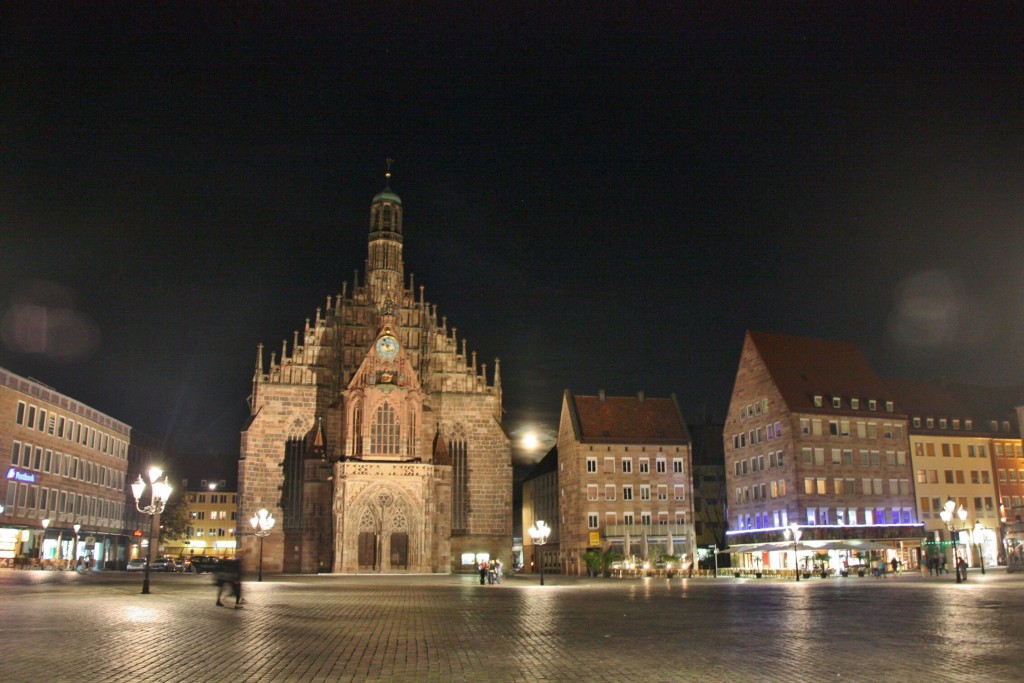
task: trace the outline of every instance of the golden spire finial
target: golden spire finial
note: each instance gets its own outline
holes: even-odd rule
[[[389,185],[391,176],[391,168],[395,160],[386,157],[386,174],[385,172],[386,185]]]

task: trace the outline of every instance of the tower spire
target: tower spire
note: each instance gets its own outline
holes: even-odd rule
[[[386,187],[390,187],[391,170],[394,160],[390,158],[386,158],[385,162],[386,166],[385,179],[385,183]]]

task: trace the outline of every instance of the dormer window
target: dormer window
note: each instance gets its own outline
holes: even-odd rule
[[[876,400],[872,399],[868,399],[868,408],[870,411],[874,411],[877,409],[877,405]]]
[[[921,421],[920,417],[914,417],[913,420],[913,425],[916,429],[921,427]]]
[[[833,397],[832,400],[832,407],[836,409],[842,408],[841,407],[841,398],[837,397]]]
[[[940,418],[939,421],[939,425],[940,429],[946,429],[947,427],[947,420],[944,418]]]
[[[953,419],[952,422],[952,427],[955,431],[960,429],[960,420],[958,419]]]
[[[813,398],[813,405],[816,407],[822,407],[823,405],[823,397],[820,395],[814,395]]]
[[[971,419],[967,419],[966,421],[965,419],[965,429],[969,431],[973,431],[973,422]]]
[[[886,401],[886,411],[891,413],[894,412],[894,403],[891,401]]]
[[[859,409],[859,399],[855,398],[851,398],[850,400],[851,408],[855,410]]]
[[[1003,431],[1008,432],[1010,431],[1010,425],[1009,421],[1003,421]]]
[[[992,419],[991,424],[991,431],[995,432],[998,431],[998,421]]]
[[[934,428],[934,418],[927,418],[926,420],[926,424],[927,428],[931,429]]]

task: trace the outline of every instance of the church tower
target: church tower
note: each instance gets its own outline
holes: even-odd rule
[[[386,292],[398,292],[402,290],[404,278],[404,267],[402,259],[402,201],[390,188],[391,170],[391,159],[387,161],[386,187],[374,197],[371,203],[371,219],[369,236],[368,257],[366,263],[367,283],[374,292],[379,295]]]
[[[241,436],[238,520],[248,520],[258,508],[267,508],[280,520],[275,532],[264,540],[264,571],[305,572],[429,572],[472,571],[481,556],[511,560],[511,443],[501,424],[502,412],[500,362],[495,358],[492,376],[437,308],[403,271],[403,202],[391,188],[390,160],[384,189],[372,198],[365,277],[361,284],[358,272],[299,330],[265,361],[263,345],[258,346],[250,406],[251,418]],[[255,539],[245,524],[239,525],[238,547],[255,548]],[[254,552],[245,559],[253,567]]]

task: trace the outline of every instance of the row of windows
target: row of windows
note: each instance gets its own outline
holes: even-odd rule
[[[14,441],[12,447],[11,464],[16,467],[52,474],[96,485],[125,491],[125,472],[96,464],[79,457],[28,444]]]
[[[766,466],[765,454],[752,457],[748,460],[739,460],[734,463],[734,475],[740,476],[765,470]],[[774,451],[767,454],[767,466],[769,469],[779,467],[784,467],[784,451]]]
[[[754,446],[764,442],[782,438],[782,423],[777,421],[773,423],[733,435],[733,446],[734,450],[745,448],[748,446]]]
[[[834,466],[841,466],[880,467],[882,463],[881,452],[876,450],[859,450],[855,459],[853,449],[844,449],[832,448],[830,452],[829,463]],[[817,448],[803,447],[801,453],[801,462],[805,465],[825,466],[826,461],[824,448]],[[907,466],[907,455],[905,451],[885,451],[885,464],[891,468]]]
[[[228,529],[220,528],[210,529],[187,527],[187,537],[198,538],[206,536],[213,537],[217,537],[234,536],[234,528]]]
[[[613,474],[619,469],[625,474],[633,473],[633,457],[622,457],[617,469],[614,457],[604,457],[604,474]],[[598,473],[598,458],[593,456],[588,456],[586,460],[586,471],[590,474]],[[650,473],[650,459],[642,456],[638,461],[638,471],[641,475]],[[672,473],[677,474],[684,474],[683,458],[673,458],[672,463]],[[655,473],[666,473],[667,463],[665,458],[655,458]]]
[[[9,481],[8,485],[5,512],[19,516],[55,517],[59,514],[70,516],[76,521],[88,525],[101,524],[111,526],[119,525],[123,517],[124,509],[124,502],[85,495],[58,489]]]
[[[1008,470],[1000,469],[998,471],[999,481],[1002,483],[1024,483],[1024,470]],[[987,479],[988,472],[986,470],[985,474]]]
[[[939,483],[938,478],[938,470],[930,469],[918,469],[916,473],[916,479],[918,483],[927,483],[932,484]],[[963,470],[944,470],[944,482],[948,484],[956,483],[961,484],[965,484],[965,475]],[[970,470],[971,484],[990,484],[992,479],[988,470]],[[1024,469],[1021,472],[1021,481],[1024,482]],[[1016,482],[1016,471],[1012,471],[1014,475],[1012,481]]]
[[[686,485],[673,485],[673,495],[675,500],[686,500]],[[588,484],[587,489],[587,500],[592,501],[598,500],[599,488],[598,484]],[[611,501],[616,500],[616,486],[608,484],[604,486],[604,500]],[[651,485],[639,485],[639,500],[651,500]],[[625,484],[622,488],[622,500],[634,500],[634,486]],[[668,485],[657,485],[655,492],[658,500],[668,500]]]
[[[926,417],[923,423],[925,427],[931,429],[935,428],[937,422],[939,429],[947,429],[950,424],[953,430],[961,430],[961,420],[955,419],[939,418],[936,422],[936,418]],[[1000,431],[1000,426],[1004,432],[1011,432],[1011,425],[1009,421],[1005,420],[1001,422],[997,420],[990,420],[989,425],[990,431],[995,432]],[[963,426],[966,431],[973,431],[973,422],[970,418],[963,421]],[[912,423],[915,428],[922,428],[922,418],[918,417],[912,417]]]
[[[879,423],[837,419],[828,421],[828,435],[839,437],[849,437],[854,436],[861,439],[877,439],[879,434]],[[815,418],[800,418],[800,430],[802,435],[813,436],[819,436],[824,435],[823,426],[825,421]],[[881,433],[884,438],[904,440],[905,436],[904,425],[899,423],[881,423]]]
[[[121,439],[74,420],[45,409],[19,401],[17,405],[16,420],[17,424],[91,448],[123,460],[127,458],[127,443]]]
[[[756,484],[752,486],[738,487],[735,490],[735,496],[734,500],[738,503],[763,500],[767,500],[770,498],[782,497],[786,495],[786,482],[783,478],[764,483]]]
[[[1019,519],[1021,515],[1022,500],[1022,496],[1004,496],[1001,500],[1002,507],[1008,508],[1004,511],[1008,517]],[[1018,508],[1015,510],[1012,508]]]
[[[830,479],[822,477],[809,477],[804,479],[804,493],[808,495],[855,495],[859,493],[863,495],[902,495],[907,496],[911,494],[910,480],[892,478],[888,480],[888,492],[883,487],[883,478],[860,478],[861,483],[858,491],[857,478],[831,478],[832,486],[828,486]]]
[[[194,511],[190,512],[190,518],[197,520],[203,520],[207,519],[214,520],[218,520],[235,519],[236,511],[218,510],[214,510],[212,511]]]
[[[862,401],[858,398],[847,398],[849,408],[853,410],[860,410]],[[843,409],[843,398],[838,396],[831,396],[831,406],[835,409]],[[825,402],[823,395],[813,395],[813,403],[815,407],[823,407]],[[878,401],[874,399],[867,399],[866,404],[868,410],[873,411],[877,410],[878,406]],[[894,412],[894,405],[893,401],[885,401],[884,403],[886,412]]]
[[[588,529],[599,529],[599,512],[588,512]],[[653,524],[652,512],[643,512],[639,514],[640,525],[649,526]],[[617,516],[615,512],[605,512],[605,524],[609,527],[617,525]],[[636,514],[631,513],[622,513],[622,525],[635,525]],[[657,525],[669,525],[669,512],[658,512]],[[686,515],[682,512],[676,512],[674,516],[675,524],[686,524]]]
[[[768,414],[768,398],[763,398],[756,402],[740,408],[739,417],[742,421],[747,418]]]
[[[229,502],[229,495],[230,497],[230,503],[236,503],[236,494],[216,494],[194,493],[189,495],[189,502],[196,502],[200,504],[205,504],[208,502],[211,504],[215,504],[220,503],[225,504]]]
[[[920,497],[920,507],[923,518],[928,519],[932,518],[941,519],[939,514],[943,509],[946,500],[939,497]],[[994,513],[994,499],[991,497],[982,497],[978,496],[973,498],[974,511],[977,513],[984,511],[990,513]],[[968,500],[965,496],[958,499],[958,504],[968,510]]]
[[[937,455],[936,450],[936,443],[932,442],[916,442],[914,445],[916,457],[934,457]],[[963,457],[963,448],[961,444],[957,443],[939,443],[940,451],[943,457]],[[984,458],[988,457],[985,445],[981,444],[976,445],[972,444],[967,444],[967,457],[980,457]]]
[[[913,508],[863,508],[828,508],[808,507],[803,522],[798,522],[809,526],[834,524],[838,525],[915,524]],[[787,509],[768,512],[762,512],[737,516],[736,521],[737,529],[744,530],[787,527],[789,522]]]

